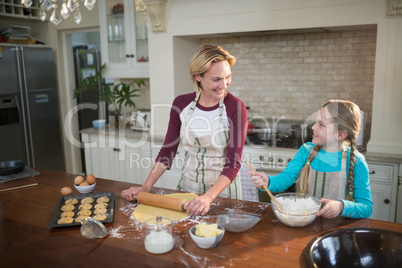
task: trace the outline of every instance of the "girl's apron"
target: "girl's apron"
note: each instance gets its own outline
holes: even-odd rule
[[[313,195],[313,196],[326,198],[335,200],[344,199],[348,196],[348,192],[346,170],[346,160],[347,154],[345,149],[342,154],[341,171],[333,172],[319,172],[315,170],[310,166],[307,185],[307,194]]]
[[[182,176],[178,184],[177,189],[181,191],[192,192],[199,194],[203,194],[215,184],[224,166],[229,137],[229,131],[224,127],[223,120],[223,97],[219,103],[219,130],[215,132],[199,137],[189,128],[189,121],[194,111],[200,96],[199,92],[192,103],[184,121],[182,125],[180,134],[182,145],[186,152],[184,164],[182,172]],[[240,175],[239,172],[233,182],[218,196],[228,198],[241,199],[241,192]]]

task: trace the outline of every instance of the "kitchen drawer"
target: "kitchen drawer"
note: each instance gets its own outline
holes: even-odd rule
[[[368,164],[370,180],[371,181],[383,182],[392,183],[393,179],[394,166],[385,165],[373,164]]]

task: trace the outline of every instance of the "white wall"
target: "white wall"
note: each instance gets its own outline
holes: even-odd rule
[[[80,9],[82,16],[82,20],[80,24],[76,24],[73,19],[73,13],[67,20],[63,20],[60,24],[56,26],[49,22],[51,29],[51,34],[54,38],[51,40],[51,44],[54,48],[56,53],[56,58],[58,79],[59,101],[60,106],[59,107],[61,122],[61,127],[63,135],[63,147],[67,172],[78,174],[81,173],[80,148],[73,145],[67,138],[66,133],[70,132],[74,133],[78,132],[78,124],[77,120],[68,123],[66,128],[64,124],[68,111],[77,103],[72,98],[72,91],[75,87],[74,75],[69,71],[68,67],[73,65],[71,34],[81,32],[90,32],[99,31],[99,19],[98,2],[95,6],[90,12],[82,5]]]
[[[286,1],[268,0],[206,0],[202,1],[192,0],[168,0],[166,9],[167,23],[167,33],[149,33],[151,104],[171,103],[176,95],[184,90],[175,88],[179,84],[174,80],[181,76],[190,78],[186,68],[175,68],[175,62],[185,63],[184,57],[189,57],[188,48],[185,48],[183,40],[177,40],[175,37],[220,33],[275,30],[280,29],[291,29],[372,24],[378,24],[373,113],[372,132],[368,150],[374,152],[383,152],[398,153],[402,152],[402,140],[399,136],[402,132],[401,87],[401,76],[395,75],[402,72],[402,54],[396,47],[401,47],[402,29],[402,18],[386,18],[386,0],[312,0],[308,1],[290,0]],[[155,111],[153,135],[163,136],[166,130],[169,114],[164,111]],[[193,48],[198,43],[194,41],[189,48]],[[186,91],[190,93],[193,89],[189,87]],[[185,51],[179,56],[177,51]]]

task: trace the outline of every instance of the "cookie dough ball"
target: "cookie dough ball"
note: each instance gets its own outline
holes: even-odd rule
[[[64,218],[60,218],[57,223],[60,224],[68,224],[73,222],[73,218],[71,217],[62,217]]]
[[[102,221],[102,220],[106,220],[107,218],[108,217],[104,214],[98,214],[93,217],[94,219]]]
[[[99,198],[95,201],[98,203],[108,203],[110,200],[108,197],[104,196]]]
[[[73,211],[75,208],[75,206],[70,204],[66,205],[64,205],[61,207],[61,211]]]
[[[84,204],[79,205],[79,210],[88,210],[92,209],[92,205],[88,203],[84,203]]]
[[[94,202],[94,199],[91,197],[86,197],[81,200],[81,204],[86,204],[86,203],[90,204]]]
[[[99,203],[95,205],[95,209],[101,209],[102,208],[107,209],[108,205],[108,203]]]
[[[78,212],[78,216],[86,216],[87,217],[91,215],[93,213],[89,210],[82,210]]]

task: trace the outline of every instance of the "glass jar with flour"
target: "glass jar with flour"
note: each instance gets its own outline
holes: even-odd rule
[[[150,219],[144,222],[142,227],[144,240],[145,249],[149,252],[153,254],[161,254],[166,253],[172,250],[174,246],[174,221],[168,218],[160,217],[155,217],[157,218]]]

